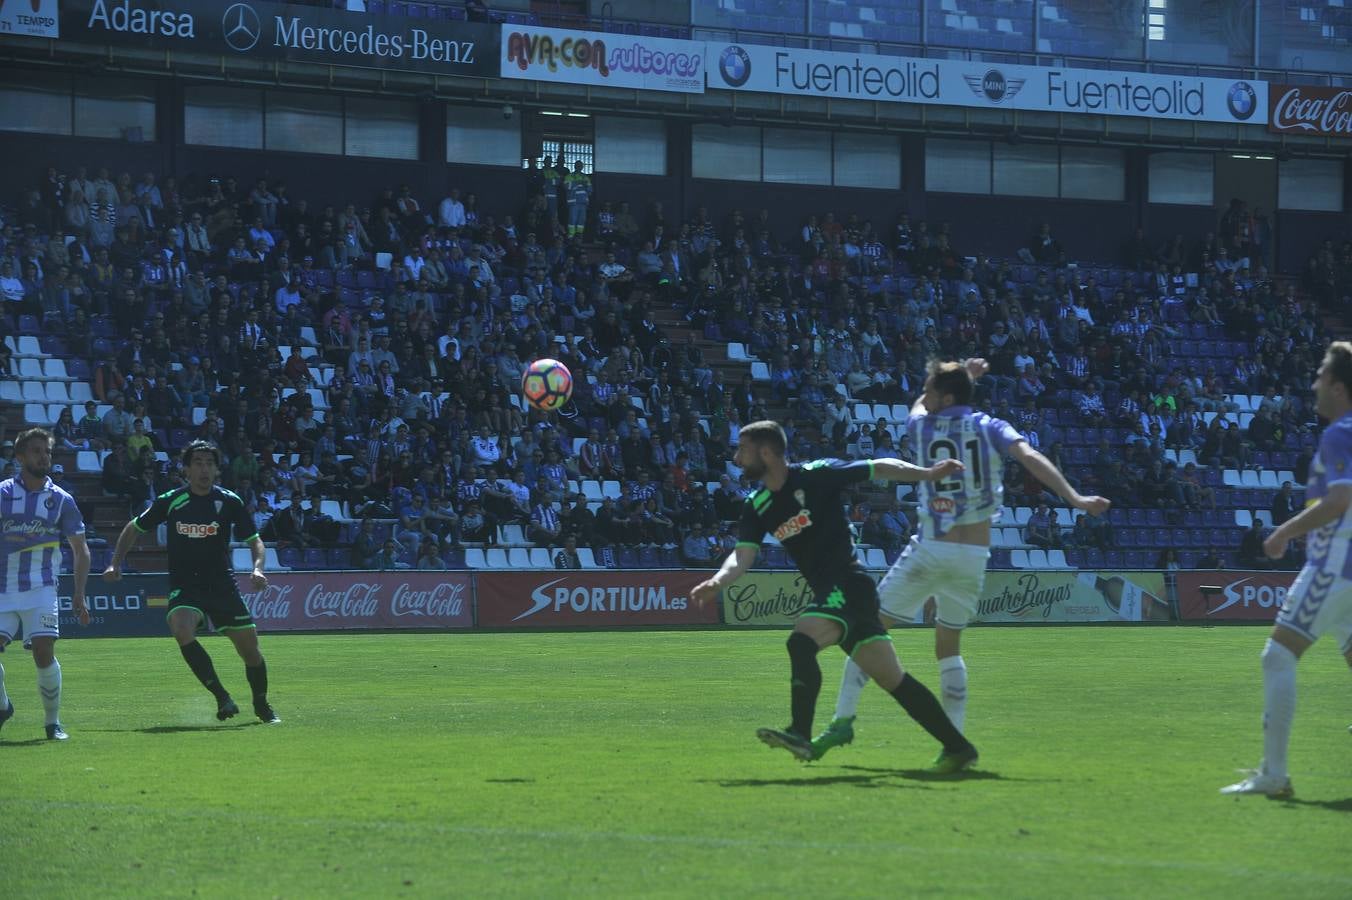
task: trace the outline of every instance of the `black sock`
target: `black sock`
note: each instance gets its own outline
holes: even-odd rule
[[[245,666],[246,676],[251,689],[254,704],[266,703],[268,687],[268,680],[266,662],[261,660],[257,666]]]
[[[927,687],[906,672],[901,682],[892,694],[908,715],[941,743],[945,751],[955,752],[967,749],[971,745],[954,726],[937,699]]]
[[[804,634],[795,632],[790,637],[787,644],[791,662],[791,704],[792,722],[790,729],[801,737],[811,739],[815,707],[822,683],[822,676],[818,660],[819,647],[813,639]]]
[[[180,647],[182,655],[194,674],[205,687],[220,701],[227,699],[229,695],[217,678],[211,658],[207,652],[198,641],[194,640],[190,643]]]

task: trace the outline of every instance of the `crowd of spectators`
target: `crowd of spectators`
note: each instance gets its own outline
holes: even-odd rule
[[[108,450],[102,488],[136,507],[178,477],[154,453],[196,436],[217,441],[224,451],[223,481],[245,498],[265,536],[296,547],[351,543],[353,565],[436,565],[465,543],[494,543],[499,525],[513,524],[569,564],[568,539],[590,548],[643,544],[669,548],[689,562],[708,563],[734,542],[727,526],[749,486],[729,464],[740,423],[774,413],[784,421],[794,456],[912,454],[894,424],[854,419],[854,401],[903,404],[915,399],[928,357],[985,355],[993,365],[978,397],[1058,462],[1066,425],[1119,427],[1131,436],[1103,444],[1093,466],[1074,470],[1080,488],[1128,504],[1188,511],[1216,506],[1198,466],[1247,466],[1255,449],[1275,448],[1314,425],[1308,389],[1325,339],[1315,304],[1352,291],[1352,243],[1320,248],[1299,286],[1270,278],[1261,231],[1233,209],[1218,238],[1128,241],[1128,277],[1075,265],[1045,224],[1019,255],[1005,261],[966,251],[947,225],[900,217],[885,226],[828,211],[786,234],[765,210],[713,220],[704,208],[682,222],[654,203],[606,197],[594,204],[590,177],[549,161],[525,171],[528,200],[521,210],[481,209],[474,193],[452,187],[442,198],[417,198],[407,185],[390,185],[368,203],[312,204],[277,181],[220,176],[183,180],[86,168],[48,173],[0,228],[0,287],[12,329],[23,315],[63,338],[71,356],[90,361],[93,402],[55,425],[60,450]],[[543,354],[560,358],[575,374],[575,400],[558,415],[524,410],[515,402],[524,363]],[[739,342],[770,367],[769,383],[726,378],[693,338],[671,341],[657,322],[671,309],[707,338]],[[896,549],[910,531],[902,509],[864,499],[853,514],[868,543]],[[1251,351],[1234,361],[1180,356],[1172,348],[1194,326],[1215,326]],[[1063,536],[1052,522],[1027,534],[1034,545],[1111,546],[1111,529],[1077,528]],[[1264,394],[1263,407],[1245,432],[1203,414],[1230,410],[1227,394]],[[619,481],[623,495],[594,509],[565,485],[578,477]],[[1051,498],[1013,464],[1005,481],[1010,505],[1040,506]],[[360,518],[395,522],[388,535],[367,522],[351,533],[318,509],[322,498],[342,501]],[[1198,463],[1180,469],[1163,457],[1166,450],[1194,450]]]

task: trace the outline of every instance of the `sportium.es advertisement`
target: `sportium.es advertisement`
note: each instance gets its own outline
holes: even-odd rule
[[[1161,572],[1095,572],[1001,571],[988,573],[973,623],[1071,623],[1133,621],[1170,621],[1173,617]],[[722,593],[723,617],[728,625],[790,625],[812,600],[810,589],[797,572],[757,572],[748,574]],[[932,604],[928,603],[915,618],[915,624],[933,623]]]
[[[500,628],[539,627],[574,627],[581,628],[627,626],[717,624],[718,606],[712,602],[701,608],[689,600],[690,589],[710,575],[709,571],[576,571],[546,570],[525,572],[487,572],[476,575],[479,626]]]

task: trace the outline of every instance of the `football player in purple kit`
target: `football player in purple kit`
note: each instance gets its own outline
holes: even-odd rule
[[[1008,423],[971,408],[975,382],[989,370],[984,358],[961,362],[931,360],[923,392],[912,408],[905,430],[921,467],[956,458],[965,468],[949,478],[919,482],[918,531],[878,586],[883,617],[894,622],[912,622],[931,596],[936,600],[935,650],[940,672],[941,699],[946,713],[959,731],[964,730],[968,672],[960,651],[961,633],[977,610],[990,552],[990,523],[1002,506],[1005,456],[1016,460],[1039,481],[1075,508],[1098,517],[1110,507],[1109,499],[1080,495],[1046,457],[1036,450]],[[827,730],[813,741],[817,759],[834,747],[850,743],[859,697],[869,678],[853,661],[846,664],[834,718]]]
[[[59,719],[62,684],[61,668],[54,651],[59,632],[58,581],[62,566],[61,539],[68,541],[74,556],[72,605],[82,625],[88,625],[90,618],[84,597],[90,560],[82,517],[74,497],[50,480],[53,434],[45,429],[33,428],[20,433],[15,442],[15,456],[22,467],[18,476],[0,482],[0,652],[22,630],[24,644],[32,650],[45,717],[46,737],[51,740],[68,739]],[[4,668],[0,665],[0,727],[14,715],[14,707],[4,687]]]
[[[1264,756],[1259,767],[1237,783],[1221,788],[1222,794],[1257,794],[1285,798],[1294,795],[1286,764],[1296,699],[1296,667],[1304,652],[1321,636],[1330,635],[1352,667],[1352,580],[1348,577],[1352,556],[1352,424],[1352,343],[1340,341],[1330,344],[1314,384],[1316,412],[1328,422],[1309,470],[1305,509],[1276,528],[1264,543],[1264,551],[1274,559],[1282,558],[1291,540],[1308,535],[1307,560],[1291,587],[1261,655],[1265,698],[1263,722]]]

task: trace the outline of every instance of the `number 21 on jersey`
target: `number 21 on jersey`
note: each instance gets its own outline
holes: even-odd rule
[[[964,464],[965,470],[956,477],[939,481],[933,483],[933,490],[937,493],[957,493],[965,490],[974,492],[982,490],[985,485],[984,455],[981,451],[981,442],[975,435],[964,442],[961,451],[957,442],[948,437],[932,439],[925,451],[926,461],[931,465],[945,459],[956,459]]]

